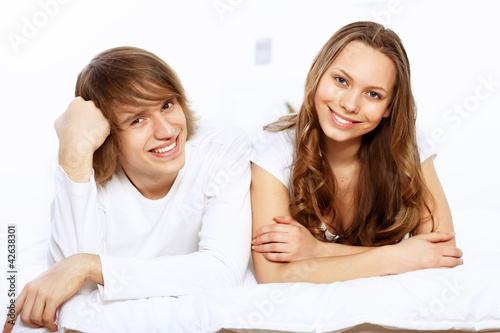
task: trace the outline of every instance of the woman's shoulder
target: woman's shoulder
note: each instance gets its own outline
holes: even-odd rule
[[[264,129],[255,134],[252,139],[253,148],[254,154],[263,153],[272,153],[272,150],[281,154],[285,153],[287,154],[292,154],[295,146],[295,128],[289,128],[287,129],[276,130],[272,129]]]
[[[275,177],[288,188],[290,183],[290,176],[295,154],[295,133],[294,128],[276,131],[272,130],[264,130],[255,135],[253,139],[251,162],[257,165],[265,170]]]
[[[417,122],[415,127],[416,135],[416,140],[421,164],[430,157],[435,158],[437,154],[436,147],[435,143],[426,135],[426,131],[422,124]]]

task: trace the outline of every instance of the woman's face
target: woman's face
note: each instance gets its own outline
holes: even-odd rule
[[[351,41],[335,59],[320,79],[315,95],[314,101],[319,123],[327,141],[360,143],[363,135],[375,129],[384,117],[388,117],[390,112],[388,108],[391,100],[396,79],[396,69],[394,63],[388,56],[360,41]]]

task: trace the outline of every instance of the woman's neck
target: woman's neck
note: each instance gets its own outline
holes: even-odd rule
[[[358,140],[354,140],[343,142],[338,142],[328,139],[325,143],[327,161],[333,174],[336,184],[336,189],[334,198],[337,208],[336,217],[330,228],[337,233],[342,230],[347,230],[354,219],[354,204],[359,175],[359,162],[358,153],[361,146],[362,138]]]
[[[355,139],[347,141],[342,142],[338,142],[327,138],[325,139],[326,157],[328,163],[330,167],[334,169],[338,167],[343,168],[355,165],[357,165],[358,159],[358,153],[361,146],[362,137],[360,137]]]

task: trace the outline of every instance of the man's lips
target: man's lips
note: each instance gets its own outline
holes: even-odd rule
[[[154,148],[150,150],[150,152],[157,153],[164,153],[170,151],[176,147],[178,143],[178,135],[175,140],[171,143],[169,144],[165,144]]]

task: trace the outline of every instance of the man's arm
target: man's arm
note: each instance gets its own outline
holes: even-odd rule
[[[110,132],[110,126],[107,120],[92,101],[85,101],[82,97],[77,97],[71,102],[66,111],[55,121],[54,126],[59,139],[59,164],[64,170],[70,179],[76,183],[85,183],[89,181],[92,174],[93,153],[104,143]]]
[[[8,318],[4,326],[4,332],[11,332],[14,325],[10,323],[15,321],[21,311],[20,319],[24,322],[35,327],[45,327],[52,331],[56,331],[57,327],[55,324],[55,312],[60,305],[80,290],[87,280],[91,280],[101,284],[103,283],[100,260],[98,255],[82,254],[76,254],[57,263],[39,276],[26,284],[16,300],[15,305],[15,319]]]
[[[69,105],[67,109],[55,122],[54,126],[59,139],[59,162],[55,174],[55,196],[51,209],[51,235],[49,243],[49,260],[51,264],[78,253],[97,253],[102,244],[102,224],[97,197],[97,186],[93,177],[92,159],[94,153],[103,143],[109,134],[110,128],[109,124],[99,109],[97,109],[92,101],[86,101],[77,96]]]
[[[203,211],[202,224],[199,236],[198,251],[188,254],[163,256],[149,259],[133,258],[121,258],[101,255],[104,287],[99,287],[104,300],[113,300],[130,299],[159,296],[176,296],[211,289],[233,286],[241,283],[247,267],[250,255],[251,223],[251,213],[249,187],[250,183],[250,144],[246,136],[239,136],[236,140],[228,138],[227,141],[234,140],[226,151],[217,157],[217,165],[211,172],[213,177],[205,187],[211,192],[205,206],[201,205],[192,208]]]
[[[22,309],[21,318],[24,322],[36,326],[46,326],[50,329],[55,329],[53,317],[57,308],[80,289],[88,279],[103,284],[100,257],[91,253],[98,253],[102,242],[101,237],[102,233],[97,200],[97,188],[92,176],[92,155],[102,144],[109,133],[109,124],[100,111],[92,101],[86,101],[77,96],[69,105],[66,111],[56,120],[54,125],[59,139],[59,165],[56,171],[56,193],[51,210],[51,234],[49,242],[49,264],[57,263],[44,273],[26,285],[16,301],[16,316]],[[84,252],[91,254],[77,254]]]

